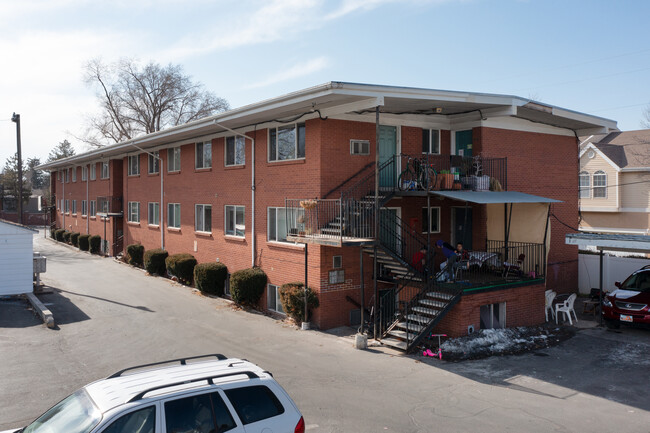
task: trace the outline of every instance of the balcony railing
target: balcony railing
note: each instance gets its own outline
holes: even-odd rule
[[[96,213],[114,214],[118,214],[123,212],[123,205],[121,196],[98,196],[96,200],[97,206]]]

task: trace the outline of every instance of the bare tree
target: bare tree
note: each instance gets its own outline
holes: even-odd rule
[[[642,127],[645,128],[650,128],[650,103],[644,110],[642,114],[643,118],[641,122]]]
[[[133,59],[124,59],[108,66],[98,59],[94,59],[85,66],[85,79],[86,83],[97,87],[101,113],[97,116],[90,118],[84,141],[92,145],[100,145],[115,143],[191,121],[228,109],[229,105],[227,101],[204,89],[202,84],[193,82],[189,76],[183,74],[182,66],[170,64],[166,66],[151,62],[142,67]]]

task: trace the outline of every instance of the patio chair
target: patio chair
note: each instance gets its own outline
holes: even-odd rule
[[[518,257],[517,261],[513,263],[509,262],[504,262],[503,265],[504,267],[503,276],[507,280],[512,277],[517,278],[521,275],[521,269],[523,265],[523,262],[525,258],[525,254],[521,253]]]
[[[557,293],[551,290],[546,290],[545,293],[545,311],[546,321],[548,321],[548,311],[550,310],[553,319],[554,317],[555,319],[555,314],[553,306],[553,301],[556,297]]]
[[[558,322],[558,317],[560,312],[564,313],[568,319],[571,325],[573,325],[571,314],[572,312],[577,322],[578,318],[574,309],[574,303],[577,297],[578,296],[574,293],[567,298],[564,302],[556,304],[555,307],[555,315],[556,325]]]

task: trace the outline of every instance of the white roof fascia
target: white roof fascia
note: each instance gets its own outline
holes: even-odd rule
[[[650,171],[650,167],[630,167],[628,168],[623,168],[619,171],[624,172],[643,172]]]
[[[579,157],[580,159],[588,149],[592,149],[599,155],[614,168],[617,172],[622,170],[621,169],[617,164],[616,164],[601,151],[592,143],[590,143],[580,152]]]
[[[384,105],[384,100],[383,96],[378,96],[380,97],[375,97],[366,99],[359,101],[327,108],[320,110],[321,114],[325,116],[329,117],[341,114],[345,114],[358,111],[362,111]]]

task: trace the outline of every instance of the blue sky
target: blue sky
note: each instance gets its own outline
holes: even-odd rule
[[[21,114],[23,155],[46,158],[50,148],[67,137],[80,153],[87,148],[73,137],[83,134],[86,117],[97,109],[94,90],[83,83],[82,65],[87,61],[100,56],[106,63],[124,57],[182,65],[186,73],[237,107],[332,80],[508,94],[533,98],[554,105],[617,120],[621,130],[639,129],[643,110],[650,102],[650,45],[647,30],[650,2],[643,0],[616,1],[578,0],[275,0],[256,1],[208,0],[1,0],[0,5],[0,52],[4,61],[0,73],[0,164],[15,151],[15,125],[8,121],[14,111]]]

